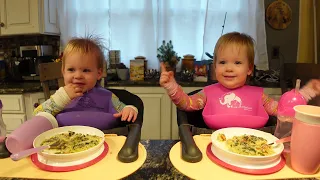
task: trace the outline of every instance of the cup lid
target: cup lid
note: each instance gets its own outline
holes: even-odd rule
[[[296,119],[306,123],[313,124],[315,124],[320,125],[320,108],[319,106],[307,105],[298,105],[294,107],[295,113],[295,117]]]
[[[306,105],[307,103],[307,102],[300,93],[295,91],[296,90],[291,90],[291,91],[284,93],[281,97],[278,104],[278,115],[290,116],[292,117],[295,115],[294,106],[299,105]]]

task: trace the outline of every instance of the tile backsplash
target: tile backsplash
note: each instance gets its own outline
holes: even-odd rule
[[[0,50],[3,51],[9,59],[14,51],[17,56],[20,56],[19,48],[20,46],[33,45],[52,45],[53,49],[54,56],[58,56],[60,52],[59,53],[60,40],[60,36],[46,35],[18,35],[16,36],[0,36]]]

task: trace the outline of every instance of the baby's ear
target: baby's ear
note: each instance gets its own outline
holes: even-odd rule
[[[103,71],[102,68],[99,68],[98,71],[98,80],[100,80],[101,79],[103,75]]]
[[[249,65],[248,73],[247,74],[248,76],[252,76],[253,71],[254,69],[254,65]]]

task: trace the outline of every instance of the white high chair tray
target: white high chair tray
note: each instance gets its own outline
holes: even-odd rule
[[[203,135],[197,135],[193,137],[197,145],[202,153],[203,157],[201,161],[196,163],[191,163],[184,161],[181,157],[181,143],[179,142],[174,145],[170,150],[169,157],[174,167],[182,173],[190,178],[195,179],[235,179],[239,180],[244,179],[244,180],[253,179],[282,179],[299,178],[303,178],[320,177],[320,170],[317,174],[311,175],[305,175],[298,173],[291,169],[290,164],[290,159],[287,158],[286,165],[279,171],[275,173],[266,175],[250,175],[236,172],[220,166],[211,161],[208,157],[206,153],[207,147],[210,142],[211,144],[211,134],[207,134]]]
[[[147,154],[145,147],[140,143],[138,148],[139,158],[135,161],[131,163],[122,163],[117,159],[117,155],[126,140],[125,136],[110,135],[106,135],[105,140],[109,147],[108,153],[102,160],[95,164],[89,167],[82,169],[74,171],[66,172],[51,172],[42,170],[32,163],[30,157],[18,161],[14,161],[9,158],[4,159],[0,159],[0,177],[30,178],[45,179],[82,179],[86,178],[95,179],[120,179],[125,177],[131,174],[140,168],[146,160]]]

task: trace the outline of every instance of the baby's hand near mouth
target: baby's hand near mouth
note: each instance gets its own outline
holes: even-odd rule
[[[83,95],[83,89],[81,87],[74,84],[69,84],[65,86],[64,87],[64,88],[68,95],[71,100],[75,98]]]

